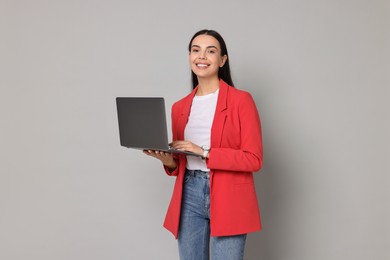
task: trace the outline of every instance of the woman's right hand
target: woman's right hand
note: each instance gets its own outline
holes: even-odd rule
[[[161,151],[155,150],[143,150],[143,153],[147,155],[155,158],[160,160],[163,164],[164,165],[171,171],[175,170],[177,166],[176,162],[172,154]]]

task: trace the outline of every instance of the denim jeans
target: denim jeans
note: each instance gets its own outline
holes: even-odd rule
[[[242,260],[244,256],[244,250],[246,238],[246,234],[232,236],[210,237],[210,182],[209,173],[198,170],[187,170],[185,176],[183,187],[183,195],[181,217],[178,240],[180,260],[209,260],[210,252],[210,241],[211,243],[211,252],[212,260]]]

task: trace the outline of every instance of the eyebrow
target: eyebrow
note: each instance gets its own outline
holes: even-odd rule
[[[207,46],[206,49],[213,48],[218,49],[216,46]],[[199,45],[192,45],[191,48],[196,47],[201,48]]]

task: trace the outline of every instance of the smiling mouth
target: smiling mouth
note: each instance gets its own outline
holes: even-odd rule
[[[209,66],[208,64],[203,64],[199,63],[195,65],[200,68],[205,68]]]

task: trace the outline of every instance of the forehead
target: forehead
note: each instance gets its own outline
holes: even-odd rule
[[[199,35],[193,39],[191,46],[192,44],[192,46],[196,45],[202,47],[206,47],[213,46],[218,48],[219,49],[220,49],[220,45],[217,39],[216,40],[213,36],[207,35]]]

